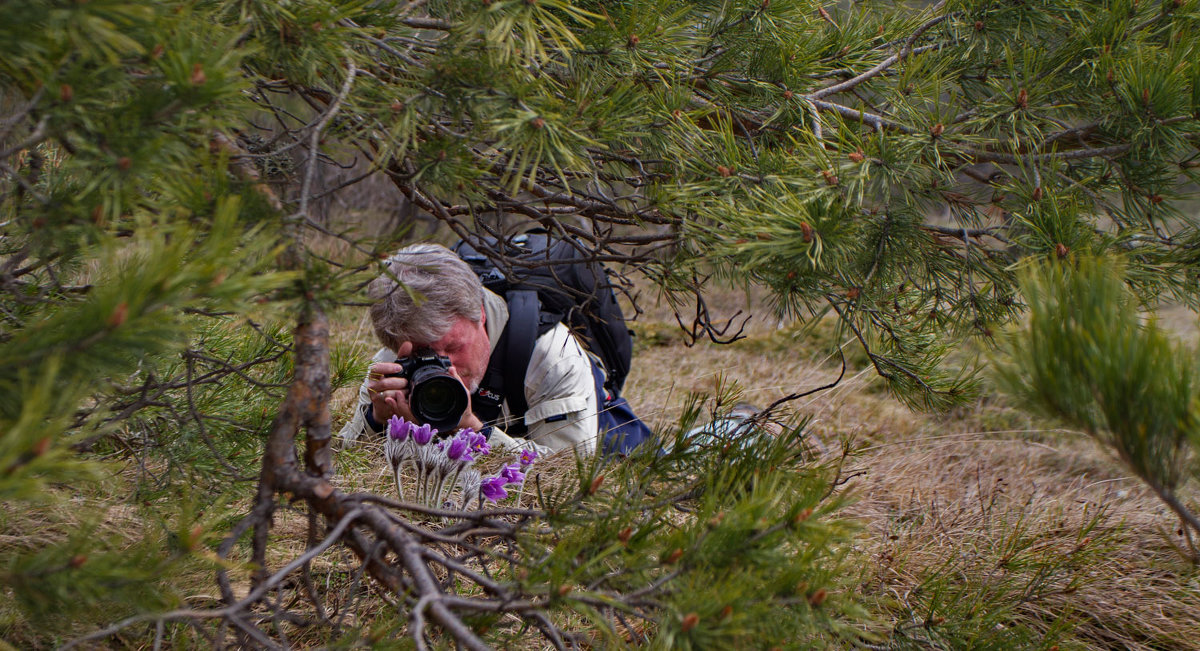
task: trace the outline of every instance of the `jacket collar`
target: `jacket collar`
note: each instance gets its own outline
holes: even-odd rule
[[[489,290],[484,289],[483,302],[483,307],[486,319],[485,328],[489,340],[491,353],[493,354],[509,318],[509,313],[506,301],[501,297]]]

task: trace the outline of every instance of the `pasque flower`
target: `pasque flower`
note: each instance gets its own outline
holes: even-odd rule
[[[480,485],[480,492],[483,497],[494,502],[507,498],[508,494],[504,487],[507,481],[503,476],[497,476],[483,480]]]
[[[538,452],[534,449],[526,448],[521,450],[519,461],[521,466],[524,467],[533,464],[538,457]]]
[[[446,449],[446,456],[453,461],[473,461],[474,457],[470,448],[470,442],[468,437],[464,435],[468,430],[451,440]]]
[[[485,486],[478,471],[470,468],[474,461],[491,452],[486,437],[470,428],[465,428],[454,436],[433,442],[438,431],[428,424],[417,425],[401,417],[394,416],[388,420],[388,436],[383,449],[395,475],[398,493],[404,499],[403,483],[400,478],[404,467],[414,471],[415,499],[425,505],[442,506],[453,503],[445,501],[457,486],[461,492],[461,504],[464,509],[468,501],[485,498],[494,502],[509,497],[504,484],[521,483],[524,479],[523,467],[512,463],[496,477],[488,478]]]
[[[523,482],[525,478],[525,474],[520,471],[524,468],[517,464],[510,464],[502,469],[499,474],[499,477],[503,478],[507,483],[514,484],[518,484]]]
[[[411,432],[412,437],[415,443],[422,446],[426,445],[432,440],[434,432],[433,428],[429,424],[425,424],[418,427],[412,427]]]
[[[471,452],[480,456],[486,455],[490,453],[490,447],[488,443],[487,437],[470,429],[466,429],[462,434],[467,435]]]
[[[394,415],[388,419],[388,432],[389,438],[399,441],[404,441],[410,434],[414,427],[411,422]]]

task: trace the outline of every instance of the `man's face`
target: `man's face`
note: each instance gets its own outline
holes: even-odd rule
[[[463,317],[458,317],[448,333],[428,346],[436,353],[450,358],[453,368],[471,392],[477,390],[487,369],[490,357],[490,343],[486,333],[484,317],[477,323]],[[396,353],[402,358],[411,355],[414,347],[409,343],[404,343]]]

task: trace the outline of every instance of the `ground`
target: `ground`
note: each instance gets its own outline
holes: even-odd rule
[[[1168,509],[1100,445],[1085,435],[1027,415],[996,394],[985,376],[981,398],[948,414],[913,413],[885,394],[874,371],[858,363],[851,342],[846,348],[851,365],[841,384],[787,405],[794,418],[811,418],[807,429],[832,456],[849,446],[844,489],[855,499],[844,513],[862,524],[856,552],[861,555],[863,574],[857,585],[861,597],[891,621],[894,639],[922,648],[1000,645],[1044,648],[1037,635],[1070,618],[1079,623],[1064,642],[1084,648],[1200,648],[1200,574],[1176,552],[1187,544]],[[835,333],[828,323],[809,330],[765,316],[770,311],[735,292],[716,301],[729,313],[741,309],[757,314],[747,327],[747,339],[726,346],[703,343],[687,348],[661,307],[649,306],[637,328],[644,335],[626,391],[643,417],[665,427],[689,392],[716,395],[719,384],[737,383],[746,400],[763,406],[780,397],[828,384],[838,376]],[[1168,307],[1159,318],[1185,341],[1195,343],[1196,316],[1183,308]],[[1030,639],[1017,637],[1016,629],[1034,633]]]

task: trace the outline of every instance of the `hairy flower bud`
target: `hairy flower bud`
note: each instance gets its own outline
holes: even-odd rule
[[[389,418],[387,423],[388,427],[388,434],[389,438],[399,441],[405,441],[410,435],[414,427],[412,423],[398,416],[394,415]]]
[[[472,460],[469,453],[469,443],[466,437],[459,436],[452,439],[446,449],[446,457],[455,462],[461,459],[468,461]]]
[[[413,441],[417,444],[422,446],[427,444],[432,440],[435,430],[428,424],[424,424],[420,426],[412,428],[411,433]]]

